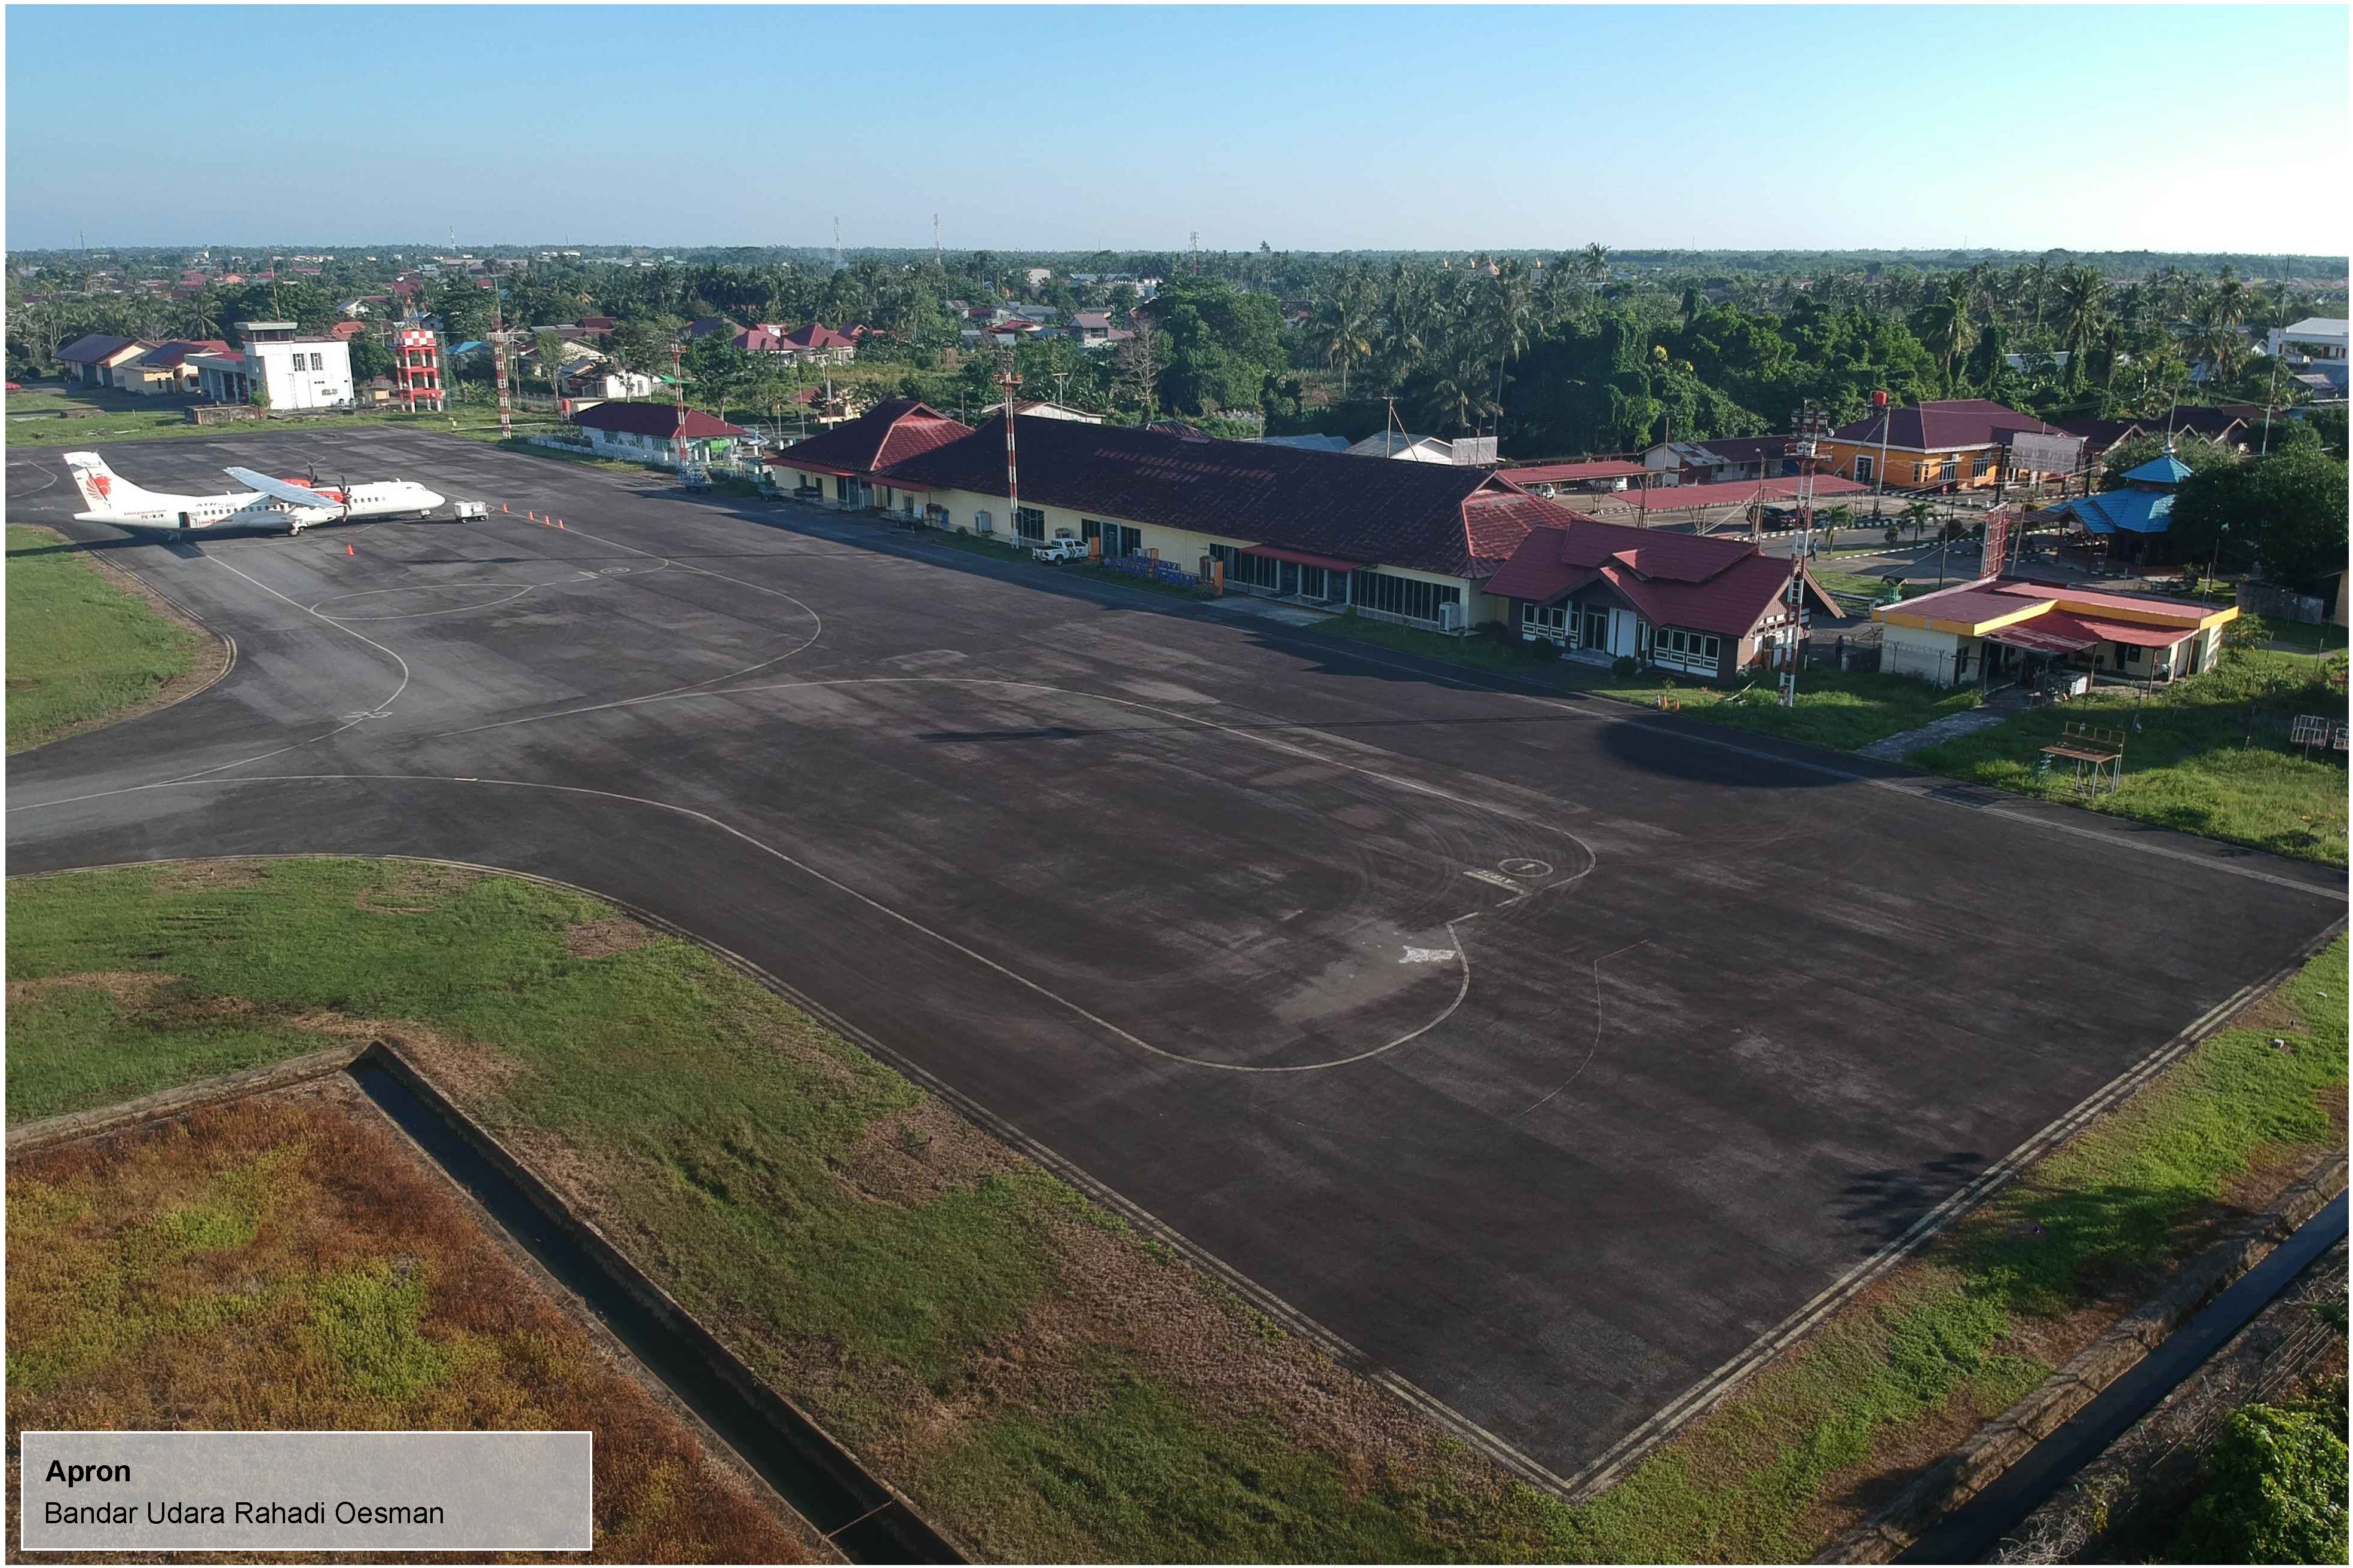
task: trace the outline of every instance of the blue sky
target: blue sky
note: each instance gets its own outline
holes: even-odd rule
[[[7,245],[385,243],[458,237],[460,243],[827,244],[837,216],[845,245],[929,245],[936,212],[950,248],[1331,248],[1934,247],[2348,251],[2348,8],[2295,7],[9,7],[6,16]]]

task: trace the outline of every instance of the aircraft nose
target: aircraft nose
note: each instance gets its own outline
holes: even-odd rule
[[[440,494],[425,489],[422,492],[427,508],[438,508],[445,503],[445,497]]]

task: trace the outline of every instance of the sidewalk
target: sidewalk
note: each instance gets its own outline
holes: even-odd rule
[[[2026,707],[2022,693],[2014,687],[1977,708],[1945,716],[1923,726],[1886,737],[1859,749],[1858,754],[1889,762],[1900,761],[1915,752],[1999,724]]]

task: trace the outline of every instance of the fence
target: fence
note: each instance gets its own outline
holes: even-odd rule
[[[2237,588],[2237,604],[2241,609],[2266,618],[2318,626],[2327,620],[2328,605],[2318,597],[2300,595],[2275,585],[2255,582],[2242,582]]]
[[[1197,574],[1186,572],[1170,563],[1141,554],[1123,557],[1105,557],[1101,563],[1110,570],[1175,586],[1191,588],[1199,586],[1201,580]]]

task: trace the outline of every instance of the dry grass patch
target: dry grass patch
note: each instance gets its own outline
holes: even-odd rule
[[[8,1182],[8,1436],[27,1426],[189,1429],[589,1429],[596,1432],[596,1562],[804,1562],[824,1554],[807,1527],[703,1443],[622,1360],[565,1312],[476,1221],[455,1194],[338,1078],[294,1093],[257,1097],[13,1162]]]
[[[655,939],[655,933],[638,922],[625,916],[615,915],[567,926],[565,935],[566,951],[574,957],[601,958],[638,950]]]

